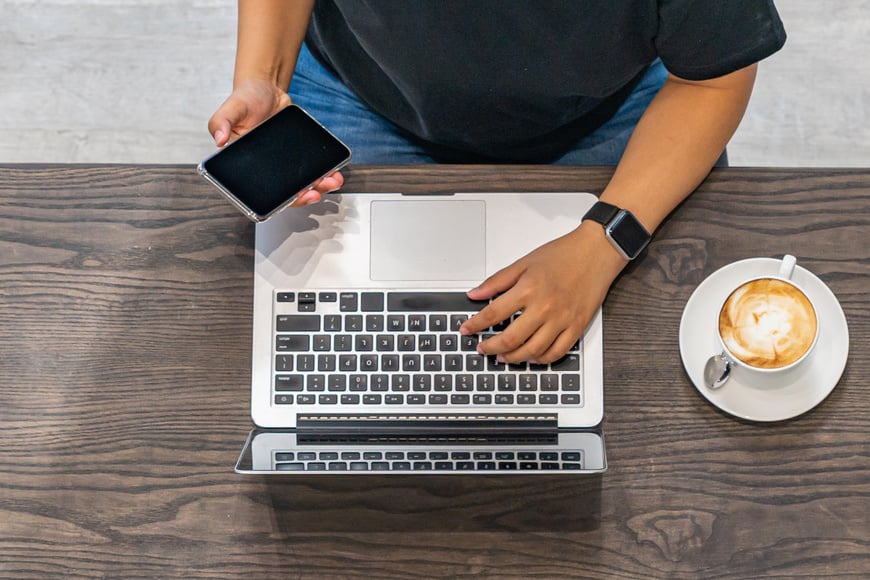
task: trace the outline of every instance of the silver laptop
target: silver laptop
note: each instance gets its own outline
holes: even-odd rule
[[[587,473],[601,473],[606,467],[604,440],[599,428],[603,417],[602,323],[600,310],[583,337],[565,357],[549,365],[505,364],[476,352],[476,344],[486,336],[462,337],[457,327],[487,304],[468,300],[465,291],[542,244],[572,230],[597,197],[586,193],[458,193],[449,195],[347,194],[328,195],[320,204],[287,210],[256,226],[254,285],[251,412],[254,425],[235,468],[238,473]],[[502,326],[481,334],[497,334]]]

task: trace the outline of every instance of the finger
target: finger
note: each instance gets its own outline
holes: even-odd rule
[[[507,291],[462,324],[459,330],[460,334],[465,335],[476,334],[500,323],[516,313],[522,309],[524,305],[515,295]]]
[[[483,300],[488,299],[514,286],[523,273],[525,268],[519,267],[516,263],[497,272],[488,278],[478,286],[467,292],[468,297],[473,300]]]
[[[516,353],[522,353],[528,340],[540,331],[544,320],[523,313],[518,317],[502,332],[478,344],[478,352],[485,355],[506,355]],[[520,359],[513,356],[504,359],[509,362],[514,362]]]
[[[309,189],[300,193],[290,206],[291,207],[300,207],[311,204],[318,203],[321,199],[321,194],[317,191],[313,189]]]
[[[545,351],[539,354],[530,353],[528,360],[543,364],[548,364],[560,359],[570,350],[577,341],[580,335],[578,332],[572,329],[566,329],[562,331]]]
[[[323,194],[335,191],[341,188],[344,183],[344,178],[341,172],[336,171],[326,176],[317,181],[313,186],[314,189]]]

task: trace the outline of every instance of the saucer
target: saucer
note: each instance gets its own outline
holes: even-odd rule
[[[827,397],[837,384],[844,370],[848,355],[849,339],[846,319],[838,300],[823,281],[798,264],[791,279],[803,289],[816,306],[820,326],[818,343],[809,358],[796,367],[771,376],[760,376],[747,369],[735,367],[727,384],[714,391],[704,384],[704,369],[707,359],[721,351],[716,328],[719,308],[731,290],[745,280],[753,277],[777,275],[781,260],[770,258],[752,258],[726,265],[708,276],[696,289],[687,302],[682,315],[679,332],[679,347],[684,368],[699,393],[713,405],[734,416],[751,421],[768,422],[790,419],[809,411]]]

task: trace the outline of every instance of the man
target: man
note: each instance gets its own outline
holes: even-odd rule
[[[423,0],[397,3],[386,0],[240,0],[238,45],[233,92],[212,117],[208,127],[220,147],[295,100],[350,146],[358,163],[429,162],[514,162],[616,165],[615,173],[600,198],[603,210],[628,210],[637,235],[652,232],[702,181],[720,157],[744,113],[754,82],[758,62],[782,47],[786,36],[771,0],[622,0],[520,2],[509,0]],[[629,261],[597,221],[579,216],[577,229],[544,245],[490,277],[468,293],[473,300],[498,297],[463,325],[461,332],[471,335],[522,311],[506,330],[479,344],[480,352],[510,362],[528,360],[546,364],[560,358],[584,331],[617,275]],[[312,204],[344,183],[341,174],[326,177],[300,199]]]

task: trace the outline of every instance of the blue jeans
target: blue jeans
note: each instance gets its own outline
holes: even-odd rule
[[[436,163],[422,147],[404,137],[394,124],[371,110],[344,84],[320,64],[304,44],[288,91],[293,102],[304,108],[350,147],[353,153],[353,162],[363,164],[405,164]],[[650,67],[633,91],[612,118],[591,134],[582,139],[571,149],[552,163],[568,165],[617,165],[637,122],[666,79],[667,71],[658,59]]]

